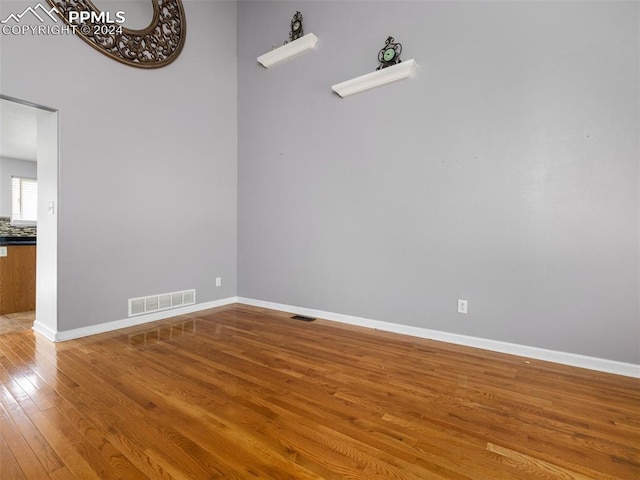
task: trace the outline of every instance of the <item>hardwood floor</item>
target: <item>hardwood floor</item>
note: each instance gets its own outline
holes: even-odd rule
[[[26,311],[28,312],[23,312],[0,315],[0,335],[11,332],[28,329],[32,329],[35,318],[35,311]]]
[[[237,304],[139,327],[57,344],[50,343],[26,329],[5,332],[0,339],[0,476],[3,480],[32,479],[363,479],[640,479],[640,380],[323,321],[305,322],[289,319],[291,315]]]

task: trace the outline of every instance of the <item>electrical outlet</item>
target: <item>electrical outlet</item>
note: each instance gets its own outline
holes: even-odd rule
[[[6,257],[7,255],[7,248],[6,246],[2,246],[1,248],[0,246],[0,257]]]
[[[468,304],[467,300],[463,300],[459,299],[458,302],[458,313],[465,314],[469,313],[468,312]]]
[[[220,287],[221,285],[221,277],[216,277],[216,287]]]

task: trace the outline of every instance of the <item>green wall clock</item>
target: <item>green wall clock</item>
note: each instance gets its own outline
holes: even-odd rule
[[[380,64],[376,69],[379,70],[396,64],[401,62],[400,58],[400,54],[402,50],[402,46],[400,43],[396,43],[393,37],[389,36],[386,41],[384,47],[379,51],[378,56],[378,60]]]

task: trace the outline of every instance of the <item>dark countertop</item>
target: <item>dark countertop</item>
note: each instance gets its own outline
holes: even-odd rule
[[[17,245],[36,245],[37,241],[37,237],[27,237],[11,236],[6,237],[0,237],[0,246]]]

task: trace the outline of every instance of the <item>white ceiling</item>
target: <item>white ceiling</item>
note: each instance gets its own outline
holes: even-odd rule
[[[37,108],[4,99],[0,99],[0,156],[23,160],[37,161]]]

